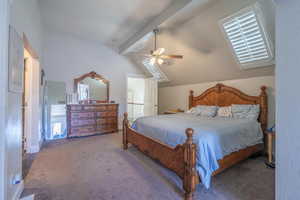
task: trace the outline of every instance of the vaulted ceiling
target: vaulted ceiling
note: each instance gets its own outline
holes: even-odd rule
[[[102,42],[102,43],[111,47],[117,48],[130,37],[154,19],[158,15],[168,8],[174,0],[121,0],[117,1],[113,0],[40,0],[40,6],[44,24],[46,28],[56,30],[61,32],[68,33],[92,40]]]
[[[235,60],[220,28],[219,21],[224,18],[233,14],[241,9],[253,4],[259,2],[261,6],[265,20],[266,29],[274,45],[274,29],[275,12],[272,0],[152,0],[123,0],[119,1],[105,0],[39,0],[44,24],[46,28],[72,34],[82,38],[100,42],[108,46],[121,51],[125,55],[135,64],[143,68],[142,63],[142,57],[137,55],[142,53],[149,52],[153,47],[153,39],[151,31],[154,27],[158,26],[161,31],[158,37],[158,46],[166,48],[166,53],[179,54],[184,54],[184,60],[177,60],[161,66],[161,70],[165,73],[170,81],[164,83],[160,83],[160,87],[167,86],[197,83],[203,82],[245,78],[259,76],[274,75],[274,65],[267,66],[260,68],[248,70],[242,70]]]
[[[274,46],[274,26],[275,14],[274,7],[271,0],[207,0],[206,2],[202,1],[194,1],[189,4],[183,9],[160,25],[161,32],[158,37],[158,46],[166,49],[167,53],[178,54],[184,55],[184,60],[175,60],[170,63],[160,66],[161,70],[168,76],[169,82],[160,83],[160,87],[213,81],[217,81],[255,77],[259,76],[274,75],[274,65],[269,65],[264,67],[246,70],[242,70],[235,60],[230,48],[221,30],[219,22],[220,20],[237,12],[241,9],[259,2],[265,19],[265,27]],[[146,52],[153,48],[153,38],[148,36],[148,40],[141,40],[126,54],[139,65],[141,57],[137,56],[135,52]]]

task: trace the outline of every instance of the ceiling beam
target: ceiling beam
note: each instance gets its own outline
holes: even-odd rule
[[[152,21],[132,36],[129,39],[119,46],[119,53],[122,54],[126,53],[126,50],[129,48],[146,35],[153,31],[153,29],[157,27],[161,24],[166,20],[175,14],[181,9],[183,8],[193,0],[174,0],[171,5],[166,9]]]

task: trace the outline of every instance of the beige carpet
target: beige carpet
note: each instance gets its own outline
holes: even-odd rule
[[[121,134],[110,134],[76,139],[55,141],[45,144],[41,152],[37,154],[33,163],[25,180],[25,188],[23,196],[35,193],[35,200],[148,200],[181,200],[183,195],[180,179],[168,170],[164,169],[160,165],[149,159],[132,147],[127,151],[121,150]],[[261,156],[260,158],[250,159],[232,168],[213,178],[211,189],[207,190],[198,184],[194,199],[209,200],[274,200],[274,170],[265,167],[264,160]]]

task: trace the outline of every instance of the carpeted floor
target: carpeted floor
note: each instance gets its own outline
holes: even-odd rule
[[[174,174],[148,158],[131,146],[128,151],[123,151],[121,147],[121,134],[110,134],[76,139],[55,141],[45,144],[41,152],[37,154],[33,163],[25,180],[25,188],[23,196],[35,193],[35,200],[149,200],[181,200],[183,195],[180,179]],[[213,178],[213,183],[211,189],[207,190],[198,184],[194,199],[209,200],[274,200],[274,170],[265,167],[263,158],[257,158],[255,159],[250,159],[232,168]]]

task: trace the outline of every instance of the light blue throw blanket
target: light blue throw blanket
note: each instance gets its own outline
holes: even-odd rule
[[[192,114],[188,114],[180,113],[180,114],[152,116],[139,118],[133,123],[132,128],[138,132],[158,140],[173,147],[179,144],[183,144],[185,142],[186,138],[185,132],[186,128],[194,128],[194,135],[193,140],[197,147],[197,153],[196,168],[201,178],[202,182],[206,188],[210,188],[211,177],[212,173],[219,168],[218,160],[231,153],[247,147],[261,143],[263,136],[260,123],[255,120],[245,119],[237,119],[216,117],[214,118],[207,118],[196,116]]]

